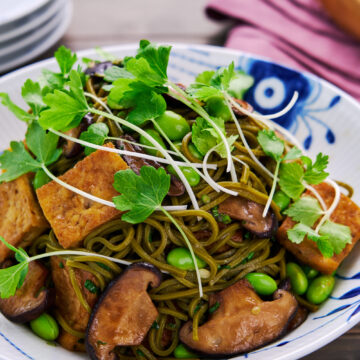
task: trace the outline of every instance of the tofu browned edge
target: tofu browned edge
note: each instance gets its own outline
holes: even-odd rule
[[[351,251],[360,237],[360,208],[349,198],[342,194],[338,205],[329,219],[333,222],[349,226],[351,230],[352,240],[351,244],[347,244],[343,251],[339,254],[335,254],[332,258],[325,258],[319,251],[315,242],[306,238],[299,244],[295,244],[288,239],[287,230],[293,228],[296,223],[291,218],[287,217],[278,230],[277,235],[277,240],[290,252],[303,263],[325,274],[332,274],[339,266],[344,259]],[[335,196],[335,192],[332,186],[326,183],[322,183],[314,186],[329,208]],[[308,191],[306,191],[303,196],[314,196]]]
[[[32,174],[26,174],[10,182],[4,182],[0,184],[0,235],[9,243],[17,248],[22,247],[24,248],[32,244],[33,240],[43,233],[43,232],[50,227],[44,216],[36,198],[31,182]],[[6,247],[3,243],[0,243],[0,263],[9,257],[13,255],[11,250]]]
[[[52,181],[37,190],[37,194],[40,205],[56,236],[60,244],[64,248],[72,248],[80,245],[82,241],[91,231],[115,218],[119,217],[122,213],[114,208],[92,201],[65,188],[54,181]],[[113,197],[119,195],[113,187],[114,177],[115,173],[120,170],[126,169],[127,165],[118,154],[101,150],[97,150],[77,163],[74,167],[58,178],[63,181],[79,189],[96,196],[105,200],[111,201]],[[109,143],[104,146],[114,148],[113,144]]]

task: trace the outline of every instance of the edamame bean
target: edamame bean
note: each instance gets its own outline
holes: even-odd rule
[[[34,320],[30,321],[30,326],[33,332],[44,340],[51,341],[55,340],[58,337],[59,333],[59,328],[57,323],[53,317],[46,313],[44,313]]]
[[[183,359],[196,358],[197,356],[193,353],[188,350],[183,344],[180,344],[175,348],[174,353],[174,357],[176,358]]]
[[[292,289],[296,294],[301,295],[305,293],[308,287],[308,280],[305,274],[299,265],[293,262],[289,262],[286,266],[286,275],[289,277],[291,284]]]
[[[180,115],[172,111],[165,111],[165,113],[155,119],[157,124],[164,132],[170,140],[175,141],[181,140],[189,131],[190,133],[190,127],[187,121]]]
[[[273,201],[279,206],[280,210],[281,211],[285,210],[289,205],[290,203],[290,199],[282,190],[276,192],[273,198]]]
[[[181,167],[180,169],[186,178],[190,186],[195,186],[199,184],[200,180],[200,175],[193,169],[189,167]],[[178,176],[172,165],[168,165],[167,168],[168,172],[178,177]]]
[[[258,273],[254,272],[252,273],[248,273],[245,277],[251,284],[256,292],[257,293],[261,295],[270,295],[274,293],[277,289],[277,285],[274,279],[272,278],[268,275],[263,273]]]
[[[195,266],[190,252],[189,250],[185,248],[180,247],[172,250],[171,250],[167,256],[167,260],[168,264],[183,270],[195,270]],[[203,268],[206,266],[206,262],[195,255],[197,263],[199,269]]]
[[[200,160],[202,160],[204,156],[198,151],[196,147],[193,143],[189,143],[188,145],[188,149],[192,156]]]
[[[320,272],[316,270],[307,265],[303,265],[305,266],[302,266],[302,268],[304,272],[308,279],[314,279],[319,273]]]
[[[327,275],[321,275],[313,280],[310,285],[307,292],[306,296],[309,302],[310,302],[314,304],[320,304],[326,300],[331,294],[333,290],[335,283],[335,279],[333,276]]]
[[[210,115],[215,116],[213,117],[218,117],[222,118],[225,122],[231,120],[231,114],[225,102],[221,97],[217,96],[212,96],[214,97],[209,98],[206,103],[206,109]]]
[[[144,131],[156,140],[160,145],[162,147],[165,149],[166,149],[166,147],[160,135],[156,130],[152,129],[148,129]],[[162,156],[159,152],[158,150],[154,149],[143,148],[146,153],[153,156]],[[140,144],[141,144],[154,147],[154,145],[143,136],[141,135],[139,140]]]

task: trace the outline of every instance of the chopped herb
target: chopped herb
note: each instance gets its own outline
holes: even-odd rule
[[[218,218],[218,221],[225,224],[230,224],[232,220],[230,216],[227,214],[220,214]]]
[[[168,327],[171,329],[176,329],[177,327],[175,323],[168,323],[167,326]],[[197,309],[195,312],[198,311]]]
[[[111,271],[110,267],[109,267],[106,265],[100,262],[96,262],[97,265],[104,269],[108,271]]]
[[[246,231],[244,235],[244,238],[248,240],[249,239],[251,238],[251,233],[248,231]]]
[[[151,327],[153,329],[159,329],[159,325],[157,321],[154,321]]]
[[[139,356],[144,357],[145,357],[145,354],[139,349],[137,349],[136,352]]]
[[[94,294],[97,294],[99,292],[99,288],[90,280],[88,279],[86,280],[84,285],[86,289],[90,292]]]
[[[97,343],[98,346],[105,345],[107,345],[107,343],[100,340],[98,340]]]
[[[246,264],[248,262],[254,257],[255,253],[256,252],[250,252],[248,256],[240,263],[242,264]]]
[[[200,302],[199,304],[197,304],[194,310],[194,314],[195,314],[200,310],[201,306]]]
[[[219,308],[220,304],[217,300],[213,306],[209,308],[209,313],[211,314],[213,313]]]
[[[226,264],[227,265],[222,265],[218,267],[220,269],[218,270],[227,269],[231,269],[231,266]]]
[[[215,206],[215,207],[211,209],[213,215],[216,219],[219,215],[218,208],[218,206]]]
[[[64,267],[64,266],[63,262],[59,262],[59,266],[62,270]]]
[[[81,338],[76,341],[80,344],[84,344],[85,343],[85,339]]]

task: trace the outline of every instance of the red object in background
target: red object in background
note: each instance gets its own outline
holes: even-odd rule
[[[238,22],[230,32],[225,46],[263,56],[298,69],[308,71],[326,79],[338,86],[356,98],[360,101],[360,42],[340,30],[330,19],[316,0],[212,0],[207,7],[207,14],[212,18],[218,20],[230,18]]]

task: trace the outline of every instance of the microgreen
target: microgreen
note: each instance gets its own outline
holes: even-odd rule
[[[96,124],[91,124],[87,130],[81,133],[80,138],[82,140],[98,145],[103,145],[109,133],[109,130],[108,126],[104,123],[94,123]],[[84,151],[85,155],[88,155],[95,151],[95,148],[85,147]]]
[[[278,138],[273,130],[263,130],[258,132],[257,138],[259,143],[266,155],[267,155],[276,161],[276,166],[275,171],[273,177],[273,181],[271,189],[269,195],[268,200],[264,208],[263,215],[265,217],[271,204],[275,191],[278,179],[278,174],[282,157],[285,147],[284,142]]]

